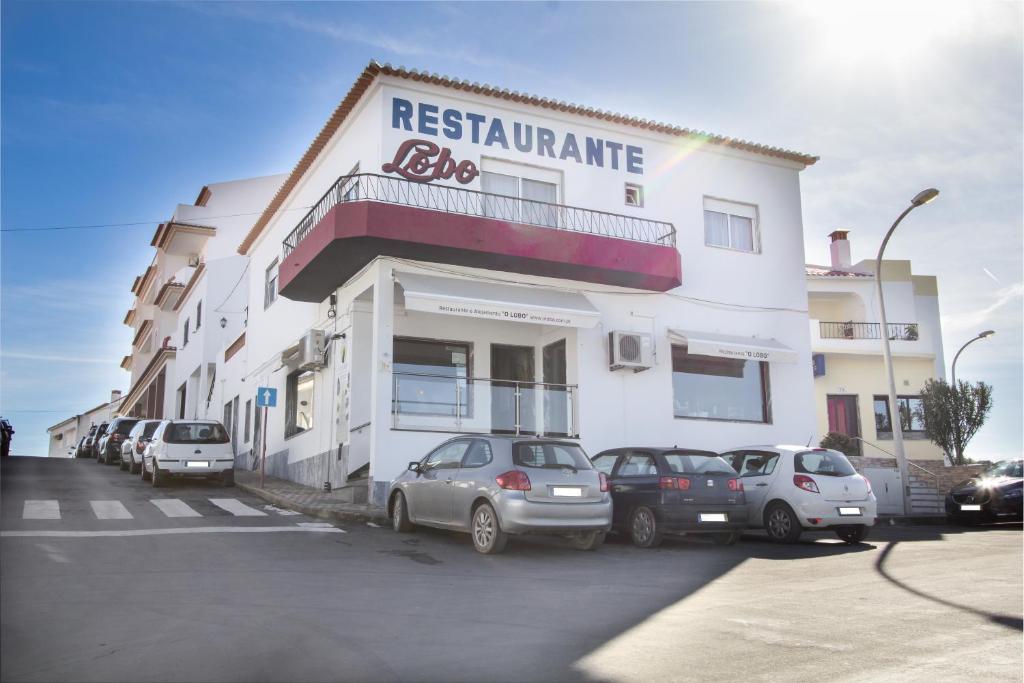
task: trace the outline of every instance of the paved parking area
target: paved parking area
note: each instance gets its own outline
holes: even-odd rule
[[[879,529],[867,544],[849,548],[824,535],[793,546],[776,546],[754,534],[730,548],[682,540],[645,552],[615,539],[594,553],[577,552],[556,539],[516,539],[505,556],[481,557],[463,535],[425,529],[406,536],[359,523],[335,531],[271,532],[236,531],[245,528],[294,528],[319,521],[282,513],[237,490],[183,483],[157,491],[124,473],[86,461],[3,462],[0,554],[0,675],[4,681],[275,681],[279,680],[432,681],[880,680],[1022,680],[1022,537],[1020,525],[984,528],[898,527]],[[58,500],[60,519],[22,519],[27,500]],[[152,500],[177,499],[201,516],[169,518]],[[119,501],[129,514],[101,517],[93,501]],[[57,531],[141,531],[136,535],[37,535]],[[225,528],[221,531],[149,533],[184,528]],[[267,513],[253,516],[234,514],[247,508]],[[234,499],[226,508],[208,501]]]

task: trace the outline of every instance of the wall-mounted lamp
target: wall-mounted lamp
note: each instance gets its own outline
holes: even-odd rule
[[[227,322],[227,321],[226,317],[222,317],[219,322],[220,322],[221,329],[226,328]]]

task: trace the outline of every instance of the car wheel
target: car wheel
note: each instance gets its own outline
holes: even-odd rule
[[[508,534],[501,530],[496,514],[489,503],[481,503],[474,512],[471,525],[471,534],[476,550],[484,554],[497,554],[504,551],[508,543]]]
[[[735,545],[740,539],[743,533],[739,532],[724,532],[722,533],[716,533],[711,535],[712,542],[717,545]]]
[[[574,548],[581,551],[592,551],[597,549],[604,543],[605,537],[605,532],[595,531],[589,532],[582,532],[571,537],[571,542]]]
[[[141,477],[142,481],[150,481],[151,476],[149,472],[147,471],[144,458],[141,464]]]
[[[223,473],[220,478],[221,482],[224,487],[232,487],[235,485],[234,476],[234,470],[230,470]]]
[[[839,528],[835,530],[836,535],[847,544],[854,545],[863,541],[868,536],[868,527],[864,525],[853,525]]]
[[[165,482],[165,475],[162,474],[154,461],[153,470],[151,476],[151,483],[154,488],[158,488],[164,486]]]
[[[777,543],[795,543],[799,538],[802,532],[802,528],[796,516],[789,507],[783,503],[776,503],[769,507],[765,514],[765,527],[770,538]]]
[[[649,548],[659,546],[664,538],[652,509],[645,507],[638,507],[632,513],[629,526],[630,534],[633,543],[638,547]]]
[[[129,469],[129,465],[128,461],[126,461],[123,455],[122,455],[119,466],[120,471],[126,471]]]
[[[129,465],[129,474],[138,474],[141,468],[141,464],[134,461],[134,457],[131,458]]]
[[[406,501],[403,493],[399,492],[395,495],[392,507],[392,527],[395,532],[404,533],[411,531],[413,527],[408,515]]]

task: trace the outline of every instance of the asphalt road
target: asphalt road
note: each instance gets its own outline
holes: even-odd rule
[[[557,539],[515,540],[506,554],[488,558],[475,553],[467,536],[425,529],[405,536],[363,525],[327,530],[301,515],[282,514],[238,490],[200,483],[153,489],[134,476],[88,461],[7,458],[0,474],[0,679],[7,681],[454,681],[909,680],[1022,680],[1022,537],[1020,525],[970,529],[927,527],[878,529],[865,545],[850,547],[822,535],[795,546],[775,546],[754,534],[730,549],[681,539],[646,552],[614,539],[593,554],[575,551]],[[60,519],[24,519],[27,508],[45,516],[54,507],[25,501],[56,500]]]

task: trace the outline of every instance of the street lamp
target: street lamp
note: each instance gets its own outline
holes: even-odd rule
[[[933,201],[940,192],[934,188],[930,188],[920,192],[911,200],[911,204],[899,215],[886,234],[877,253],[875,268],[875,277],[877,293],[879,301],[881,335],[883,342],[883,352],[889,387],[888,396],[890,418],[894,450],[904,490],[904,513],[909,516],[911,512],[911,503],[908,466],[904,448],[901,418],[897,402],[896,387],[882,283],[882,262],[883,254],[888,242],[898,225],[913,209]]]
[[[995,334],[995,330],[987,330],[980,333],[975,337],[964,344],[958,351],[954,357],[952,364],[951,377],[952,381],[951,383],[954,388],[956,387],[956,375],[955,373],[957,360],[963,351],[972,343],[978,340],[989,337]]]

